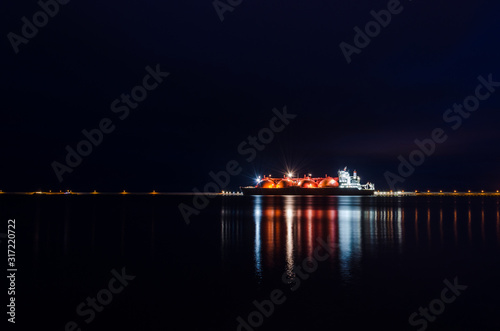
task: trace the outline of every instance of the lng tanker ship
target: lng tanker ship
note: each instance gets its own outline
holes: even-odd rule
[[[293,177],[293,174],[286,175],[282,178],[274,178],[270,176],[256,179],[258,182],[256,186],[240,187],[244,195],[373,195],[376,187],[371,183],[362,184],[360,179],[355,169],[352,176],[348,173],[347,168],[338,171],[338,177],[328,177],[330,176],[320,177],[304,176],[303,178]]]

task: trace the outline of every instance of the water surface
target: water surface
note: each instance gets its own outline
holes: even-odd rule
[[[137,330],[236,330],[242,319],[246,324],[239,330],[351,330],[355,329],[417,330],[423,325],[411,326],[409,316],[442,295],[446,280],[468,286],[453,302],[446,304],[427,326],[427,330],[498,330],[499,288],[500,218],[498,197],[343,197],[284,196],[250,197],[233,196],[217,197],[187,225],[178,211],[178,203],[191,203],[192,196],[5,196],[0,197],[0,210],[6,224],[8,218],[15,218],[17,225],[18,294],[18,329],[45,327],[52,330],[62,330],[72,320],[84,330],[132,329]],[[135,278],[88,322],[75,311],[81,303],[106,288],[113,275],[110,271],[123,269]],[[279,303],[266,315],[257,312],[256,304],[270,299],[272,293],[281,293]]]

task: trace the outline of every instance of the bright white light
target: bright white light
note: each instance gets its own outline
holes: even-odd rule
[[[293,174],[292,173],[288,173],[288,177],[292,178],[293,176]]]

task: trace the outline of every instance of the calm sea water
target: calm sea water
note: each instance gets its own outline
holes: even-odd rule
[[[438,330],[500,330],[500,293],[500,199],[496,197],[408,197],[392,198],[370,197],[217,197],[187,225],[178,211],[178,203],[191,203],[192,196],[12,196],[4,195],[0,197],[1,232],[6,233],[8,218],[16,218],[16,260],[18,269],[16,281],[16,330],[64,330],[74,322],[83,330]],[[7,258],[7,242],[2,238],[2,255]],[[128,280],[113,281],[117,274],[127,274]],[[94,309],[86,299],[99,296]],[[427,317],[418,312],[420,308],[429,309]],[[6,283],[2,302],[7,302]],[[408,319],[415,312],[413,325]],[[121,290],[113,294],[109,288]]]

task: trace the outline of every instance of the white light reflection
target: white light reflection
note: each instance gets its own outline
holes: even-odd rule
[[[402,213],[403,209],[402,205],[402,201],[400,198],[398,201],[397,213],[396,224],[396,239],[399,253],[402,254],[403,234],[403,228],[402,230],[404,220],[403,219],[403,215]]]
[[[359,197],[339,197],[338,216],[340,259],[340,272],[345,281],[351,280],[352,276],[351,272],[353,265],[358,264],[361,257],[361,210],[359,206]]]
[[[262,209],[262,196],[255,196],[255,206],[254,211],[255,229],[254,252],[255,269],[255,273],[260,282],[262,279],[262,268],[261,245],[261,231]]]

